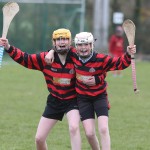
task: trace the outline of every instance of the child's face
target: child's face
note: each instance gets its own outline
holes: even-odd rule
[[[68,48],[68,44],[70,47],[70,40],[67,38],[58,38],[57,40],[56,38],[54,45],[57,47],[55,48],[62,49],[60,48],[65,49],[67,46]]]
[[[54,42],[53,40],[53,45],[56,49],[58,53],[65,53],[69,50],[71,43],[71,41],[67,38],[60,38],[56,39]]]
[[[80,44],[77,44],[76,47],[78,55],[82,58],[86,58],[89,57],[92,51],[92,44],[90,43],[84,43]]]

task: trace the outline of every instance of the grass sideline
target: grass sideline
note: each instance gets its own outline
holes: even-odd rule
[[[1,116],[0,121],[0,150],[35,150],[34,138],[36,131],[37,126],[41,115],[44,109],[48,93],[44,79],[43,75],[37,71],[28,70],[15,63],[8,58],[4,58],[4,64],[0,71],[0,80],[1,84],[0,89],[0,112]],[[131,75],[131,67],[123,71],[123,77],[119,78],[114,78],[111,73],[108,73],[107,82],[108,80],[108,92],[109,100],[111,104],[109,124],[110,130],[112,150],[149,150],[150,144],[149,116],[150,112],[150,103],[149,99],[150,95],[149,88],[149,81],[150,73],[149,69],[150,63],[148,62],[137,62],[136,64],[138,85],[141,92],[137,95],[134,94],[133,89]],[[56,125],[49,136],[47,141],[49,149],[54,150],[71,150],[70,141],[68,131],[67,121],[65,117],[64,120]],[[81,124],[82,150],[90,150],[90,148],[85,137],[83,129]]]

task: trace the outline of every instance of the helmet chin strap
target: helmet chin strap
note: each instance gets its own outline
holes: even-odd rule
[[[57,49],[55,45],[53,48],[58,54],[63,55],[67,54],[69,50],[69,48],[63,49]]]

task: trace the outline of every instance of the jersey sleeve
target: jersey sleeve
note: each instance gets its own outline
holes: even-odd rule
[[[75,63],[78,61],[78,57],[76,49],[73,47],[70,48],[70,54],[72,55],[70,55],[73,62],[73,63],[77,64]]]
[[[6,50],[6,51],[12,59],[18,63],[19,64],[27,68],[32,69],[38,70],[42,71],[45,65],[46,65],[44,60],[46,53],[47,52],[42,52],[38,54],[29,54],[25,52],[24,52],[17,48],[13,46],[11,46],[9,50]]]
[[[95,75],[95,79],[96,85],[101,84],[105,81],[106,75],[106,73],[104,73],[100,75]]]
[[[77,52],[75,48],[73,46],[72,48],[71,46],[70,51],[72,54],[73,55],[75,55],[76,57],[77,53]]]
[[[128,67],[131,63],[131,57],[128,53],[124,53],[121,57],[112,57],[108,55],[107,54],[104,58],[103,66],[103,70],[107,72],[107,71],[122,70]]]

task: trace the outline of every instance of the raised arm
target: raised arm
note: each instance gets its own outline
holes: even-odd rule
[[[120,57],[117,57],[105,56],[103,66],[103,70],[107,71],[105,72],[109,71],[118,70],[122,70],[128,67],[131,63],[131,54],[135,54],[136,52],[136,47],[135,45],[133,46],[128,46],[127,48],[127,52]]]
[[[4,46],[5,50],[9,55],[12,59],[21,65],[27,68],[32,69],[39,70],[43,70],[45,64],[44,59],[44,58],[46,54],[47,53],[42,52],[44,53],[34,54],[29,54],[25,52],[24,52],[17,48],[13,46],[10,46],[10,45],[7,39],[1,38],[0,39],[0,45]]]

